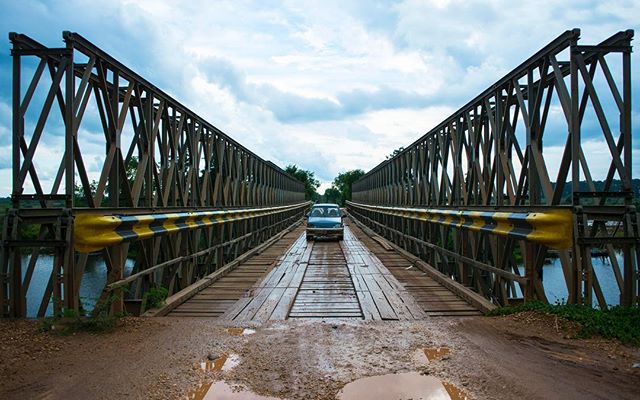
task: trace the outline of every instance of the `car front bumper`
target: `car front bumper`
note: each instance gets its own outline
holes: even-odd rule
[[[308,236],[319,237],[338,237],[343,236],[344,232],[344,227],[336,228],[316,228],[306,227],[306,233]]]

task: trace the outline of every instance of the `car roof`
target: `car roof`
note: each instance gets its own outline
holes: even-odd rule
[[[327,207],[340,207],[337,204],[333,203],[318,203],[316,204],[315,204],[311,207],[316,207],[320,206]]]

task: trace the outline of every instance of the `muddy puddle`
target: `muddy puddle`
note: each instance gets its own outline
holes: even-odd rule
[[[226,329],[227,333],[228,333],[233,336],[245,336],[253,334],[257,332],[254,329],[246,328],[235,327],[231,327]]]
[[[413,399],[436,400],[468,400],[469,396],[463,391],[450,383],[442,381],[432,376],[426,376],[416,372],[408,372],[410,373],[390,374],[363,378],[347,384],[338,394],[338,399],[343,400],[352,400],[363,399],[376,400]]]
[[[240,387],[233,387],[223,382],[215,382],[209,381],[199,385],[197,388],[188,393],[187,398],[191,400],[216,399],[230,399],[245,400],[252,399],[261,400],[270,398],[257,395],[251,392],[244,390]],[[218,356],[211,356],[206,360],[197,364],[196,367],[204,371],[225,372],[230,370],[237,366],[240,362],[240,358],[237,354],[231,353],[223,353]]]
[[[413,354],[413,360],[420,365],[436,361],[442,359],[447,359],[450,354],[450,349],[446,347],[435,347],[431,348],[420,348],[416,350]]]
[[[432,361],[443,358],[444,357],[449,355],[451,350],[447,347],[434,347],[432,348],[427,348],[423,349],[423,351],[428,360],[428,361]]]
[[[225,382],[220,381],[218,382],[208,382],[203,384],[196,390],[187,395],[189,400],[282,400],[281,398],[262,396],[245,389],[240,386],[232,386]]]
[[[208,359],[198,364],[199,368],[204,371],[228,371],[232,369],[240,363],[240,359],[238,355],[232,353],[232,354],[223,353],[216,357],[211,357],[214,359],[210,360]]]

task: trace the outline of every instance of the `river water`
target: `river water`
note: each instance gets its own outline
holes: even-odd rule
[[[106,267],[104,261],[99,257],[90,256],[87,263],[80,289],[81,302],[86,310],[92,310],[106,282]],[[29,317],[35,317],[43,294],[51,272],[53,256],[41,255],[38,259],[27,296],[27,309]],[[544,265],[543,274],[543,282],[548,299],[550,303],[566,300],[568,295],[559,258],[555,259],[552,264]],[[599,258],[593,258],[592,262],[608,305],[619,305],[619,290],[610,263]],[[128,259],[125,264],[125,276],[129,275],[134,265],[134,259]],[[22,259],[24,272],[30,256],[25,255]],[[52,303],[47,310],[47,316],[52,313]],[[618,261],[622,266],[622,256],[617,254]]]
[[[107,275],[107,269],[104,261],[98,256],[89,256],[80,289],[81,302],[86,310],[92,310],[106,283]],[[51,273],[53,262],[53,256],[47,255],[40,255],[36,263],[36,265],[27,295],[27,309],[28,317],[36,317],[40,304],[42,298]],[[125,263],[125,277],[130,274],[135,262],[133,259],[127,259]],[[23,278],[30,256],[26,255],[22,257]],[[53,314],[53,304],[51,301],[47,310],[47,315]]]
[[[610,261],[607,256],[603,259],[599,257],[592,257],[592,264],[597,278],[600,284],[606,301],[608,305],[619,305],[620,298],[620,294]],[[564,276],[561,264],[559,259],[554,259],[552,264],[544,265],[543,270],[543,282],[549,302],[553,304],[557,301],[562,302],[566,300],[568,296],[568,292],[564,280]],[[617,252],[616,257],[619,265],[623,267],[623,255]],[[593,298],[594,304],[598,303],[594,293]]]

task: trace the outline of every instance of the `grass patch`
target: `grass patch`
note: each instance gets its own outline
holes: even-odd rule
[[[623,343],[640,347],[640,307],[629,307],[613,306],[606,310],[596,309],[586,305],[564,304],[548,304],[537,301],[514,306],[501,307],[491,311],[486,315],[493,316],[508,315],[528,311],[533,311],[557,316],[578,323],[580,328],[577,336],[585,338],[597,335],[609,339],[616,339]]]
[[[84,315],[76,310],[70,309],[64,309],[56,315],[42,319],[40,322],[40,329],[43,331],[52,332],[64,336],[79,332],[104,333],[113,331],[116,327],[120,318],[127,315],[124,313],[114,314],[110,312],[112,303],[119,298],[111,294],[105,300],[98,302],[90,315]]]

